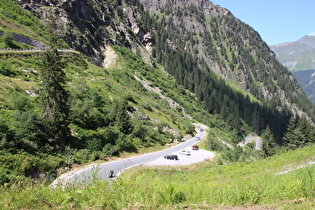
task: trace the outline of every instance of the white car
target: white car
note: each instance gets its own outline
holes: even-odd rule
[[[187,155],[187,156],[191,155],[190,151],[183,150],[182,149],[179,153],[183,155]]]
[[[196,140],[199,141],[200,139],[200,137],[196,137]]]

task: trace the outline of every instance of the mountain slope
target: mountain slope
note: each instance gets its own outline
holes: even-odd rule
[[[152,25],[156,29],[157,39],[153,54],[179,82],[196,94],[201,101],[205,104],[205,108],[212,113],[221,113],[227,121],[240,115],[244,121],[254,127],[258,124],[246,118],[245,110],[250,110],[250,113],[258,113],[253,118],[258,119],[260,125],[256,128],[257,132],[268,124],[273,124],[276,118],[265,118],[260,115],[269,116],[268,111],[272,115],[279,111],[283,114],[289,110],[295,114],[301,115],[305,109],[312,117],[315,109],[306,97],[298,83],[291,74],[278,62],[273,53],[261,39],[258,33],[248,26],[237,19],[227,10],[214,5],[210,2],[201,0],[195,1],[166,0],[162,1],[156,1],[140,0],[159,25]],[[244,105],[243,101],[248,101],[247,96],[251,102]],[[283,122],[279,124],[285,123],[285,116],[281,116]],[[239,96],[235,93],[242,93],[243,96]],[[214,78],[220,78],[217,82]]]
[[[297,41],[270,46],[271,50],[275,52],[276,56],[283,65],[287,67],[290,71],[295,72],[293,71],[308,70],[315,69],[315,36],[307,35]]]
[[[74,163],[80,164],[129,152],[138,152],[148,147],[162,146],[169,143],[183,140],[194,132],[191,121],[199,121],[209,126],[209,134],[206,147],[216,150],[222,150],[226,161],[235,161],[248,158],[261,158],[260,152],[248,150],[241,154],[243,149],[236,146],[248,133],[264,133],[265,128],[271,140],[281,144],[283,134],[291,117],[297,118],[305,114],[309,121],[314,120],[314,107],[306,97],[293,76],[276,60],[275,56],[252,28],[238,20],[227,10],[214,5],[210,1],[194,0],[141,1],[143,5],[137,0],[74,0],[18,1],[2,0],[0,9],[1,30],[3,34],[0,44],[12,48],[36,47],[10,37],[10,34],[18,34],[38,41],[47,46],[53,46],[53,50],[46,51],[30,50],[24,52],[1,50],[0,55],[0,92],[1,117],[0,122],[0,166],[0,174],[4,182],[12,180],[19,181],[20,176],[29,176],[44,171],[54,171],[58,167],[70,166]],[[48,129],[51,124],[45,117],[46,105],[43,101],[46,95],[40,87],[44,86],[49,87],[42,78],[42,73],[50,69],[48,63],[42,68],[43,59],[49,59],[50,52],[55,59],[51,60],[63,76],[62,80],[67,82],[65,89],[64,100],[68,102],[69,110],[66,129],[69,133],[68,138],[55,140],[55,133]],[[75,51],[58,51],[55,47],[63,47],[75,49]],[[222,142],[234,146],[235,150],[226,149]],[[303,120],[303,126],[309,128],[307,120]],[[301,146],[307,141],[300,140]]]
[[[293,75],[297,80],[300,84],[304,90],[309,99],[315,104],[315,70],[300,70],[302,71],[297,71],[293,72]]]
[[[203,104],[205,109],[213,114],[219,114],[234,128],[238,130],[243,120],[259,133],[268,123],[280,137],[285,130],[288,119],[291,114],[300,116],[306,112],[310,117],[314,117],[314,108],[305,95],[299,85],[293,77],[275,58],[274,54],[262,40],[257,32],[234,17],[228,10],[214,5],[209,1],[204,0],[192,1],[174,0],[148,1],[144,0],[120,1],[115,2],[91,0],[92,1],[73,0],[69,1],[48,1],[48,3],[38,2],[29,4],[27,0],[19,4],[46,22],[50,13],[58,14],[57,19],[61,26],[60,34],[70,47],[82,52],[95,64],[102,66],[104,58],[103,51],[111,44],[124,46],[129,48],[135,53],[139,54],[145,62],[152,66],[156,66],[156,62],[161,63],[167,72],[175,78],[177,82],[194,93]],[[144,12],[143,7],[149,12]]]
[[[33,48],[26,51],[0,50],[0,208],[48,209],[53,208],[104,208],[108,209],[139,208],[213,208],[225,205],[233,206],[256,205],[303,207],[314,207],[314,167],[301,167],[314,160],[314,145],[306,148],[306,144],[314,144],[314,129],[303,116],[296,126],[293,116],[307,114],[309,121],[314,115],[314,109],[291,74],[276,60],[273,54],[255,31],[235,18],[229,11],[202,0],[160,0],[142,1],[147,9],[150,5],[152,11],[148,14],[138,0],[16,0],[0,0],[0,29],[4,34],[0,39],[0,45],[6,48]],[[197,121],[207,125],[205,141],[198,142],[200,147],[217,151],[218,163],[206,161],[204,163],[183,168],[138,170],[110,185],[95,179],[87,187],[56,189],[45,187],[52,179],[73,167],[94,161],[98,164],[106,161],[168,147],[195,134],[192,123]],[[57,138],[48,116],[47,97],[57,96],[63,100],[53,100],[55,104],[63,103],[68,115],[60,115],[67,122],[66,129],[70,134],[64,138]],[[247,133],[262,133],[263,151],[255,151],[252,143],[242,147],[237,146]],[[305,147],[257,161],[274,153],[274,141],[280,144],[289,119],[291,118],[283,150],[292,148]],[[46,50],[34,50],[34,46],[19,38],[15,39],[15,33],[53,48]],[[57,47],[74,48],[74,51],[56,50]],[[231,161],[244,162],[230,165]],[[50,92],[43,90],[44,85]]]
[[[296,78],[302,87],[309,99],[314,103],[315,103],[314,95],[315,93],[313,78],[311,71],[315,69],[315,36],[307,35],[309,36],[305,36],[299,40],[294,42],[286,43],[270,46],[273,51],[274,51],[276,55],[278,60],[291,71],[292,71],[294,76],[298,76]],[[307,72],[302,72],[305,71]]]

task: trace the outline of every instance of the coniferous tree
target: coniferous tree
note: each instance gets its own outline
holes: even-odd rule
[[[132,132],[132,128],[130,120],[130,117],[127,111],[127,108],[128,104],[126,99],[123,99],[123,100],[119,102],[117,107],[116,114],[116,124],[117,124],[120,131],[125,134],[129,134]]]
[[[47,143],[52,146],[62,148],[65,144],[69,143],[70,138],[69,119],[69,102],[68,104],[69,94],[66,88],[66,75],[62,68],[63,68],[63,64],[61,61],[61,57],[57,49],[58,43],[58,35],[54,32],[56,32],[57,25],[55,20],[56,19],[52,18],[49,27],[51,34],[50,39],[49,48],[45,51],[41,61],[39,70],[41,81],[40,96],[42,104],[43,110],[43,117],[45,121],[47,128],[47,133],[49,134],[49,138]]]
[[[312,128],[310,124],[307,120],[305,116],[303,116],[303,117],[299,119],[298,123],[297,128],[301,134],[301,140],[300,144],[303,145],[311,142],[312,140],[311,134],[311,130]]]
[[[275,154],[275,146],[276,146],[275,142],[274,137],[268,124],[266,128],[262,133],[262,137],[263,141],[261,151],[263,157],[265,158],[270,156],[274,154]]]
[[[291,118],[288,125],[286,133],[284,134],[283,141],[283,145],[288,149],[294,149],[296,148],[295,141],[295,130],[296,124],[295,126],[295,121],[294,117],[291,117]]]

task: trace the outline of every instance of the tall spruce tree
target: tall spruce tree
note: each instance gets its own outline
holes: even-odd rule
[[[295,140],[296,138],[296,134],[295,130],[296,126],[294,117],[291,117],[291,118],[288,125],[286,132],[284,135],[282,142],[283,146],[290,150],[291,149],[296,149],[297,147]]]
[[[309,143],[311,143],[313,141],[311,131],[312,131],[312,127],[310,123],[308,121],[305,116],[302,116],[302,118],[300,118],[298,122],[297,129],[300,131],[301,135],[301,144],[303,145]]]
[[[130,120],[130,117],[127,111],[128,103],[127,99],[123,98],[122,101],[118,102],[118,103],[116,111],[116,123],[120,131],[125,134],[129,134],[132,132],[132,128]]]
[[[47,131],[49,134],[49,139],[47,139],[47,144],[56,148],[62,149],[70,140],[69,117],[69,111],[70,107],[68,101],[69,97],[69,93],[66,89],[66,75],[63,69],[63,64],[61,61],[61,57],[57,49],[58,44],[57,25],[55,18],[50,18],[51,22],[48,24],[50,33],[49,47],[45,50],[41,61],[39,71],[41,81],[40,96],[41,101],[43,109],[43,117],[47,127]]]
[[[275,154],[275,146],[276,146],[275,142],[274,137],[268,124],[266,128],[262,133],[262,138],[263,140],[261,152],[263,157],[265,158]]]

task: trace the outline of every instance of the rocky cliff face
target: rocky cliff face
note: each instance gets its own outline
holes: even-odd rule
[[[70,47],[88,56],[94,64],[101,66],[103,65],[103,55],[102,53],[106,48],[108,44],[115,44],[127,46],[138,52],[144,57],[146,61],[150,63],[149,57],[149,53],[152,48],[152,44],[154,41],[151,34],[141,28],[138,23],[140,15],[139,11],[135,5],[121,4],[115,4],[111,2],[92,0],[88,1],[84,0],[23,0],[21,1],[17,1],[20,5],[38,17],[44,22],[48,22],[51,14],[52,15],[56,16],[60,27],[60,35],[68,43]]]

